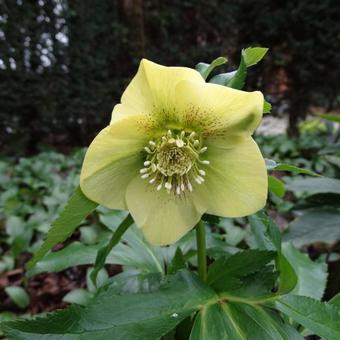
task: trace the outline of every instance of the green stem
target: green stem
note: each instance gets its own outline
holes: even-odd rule
[[[106,259],[109,254],[113,248],[114,246],[118,244],[122,236],[126,231],[133,223],[134,222],[130,214],[121,222],[121,223],[115,231],[112,236],[108,244],[100,249],[99,250],[97,254],[95,262],[93,271],[92,271],[90,276],[95,286],[98,273],[104,266],[106,261]]]
[[[207,278],[207,268],[206,249],[205,228],[204,224],[201,220],[196,226],[196,233],[197,249],[198,269],[198,273],[201,280],[205,282]]]

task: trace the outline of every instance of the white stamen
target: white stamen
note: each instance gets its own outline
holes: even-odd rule
[[[205,152],[208,148],[202,144],[199,134],[193,131],[189,132],[182,130],[178,131],[169,129],[164,135],[156,139],[150,140],[144,149],[147,153],[146,158],[143,163],[145,165],[139,171],[142,179],[147,179],[148,183],[153,184],[158,191],[164,188],[169,194],[173,193],[179,196],[187,191],[193,192],[195,185],[190,184],[196,182],[201,185],[205,180],[207,172],[203,164],[210,164],[209,160],[200,160],[200,154]],[[201,165],[204,170],[200,169]]]
[[[185,145],[184,141],[180,139],[177,139],[176,141],[176,145],[181,148],[182,147]]]
[[[194,191],[193,190],[192,186],[189,180],[188,181],[187,185],[190,192]]]
[[[206,174],[206,172],[204,170],[200,169],[199,172],[200,175],[205,176]]]

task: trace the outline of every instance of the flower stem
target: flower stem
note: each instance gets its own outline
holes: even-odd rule
[[[198,268],[198,272],[199,276],[203,282],[205,282],[207,278],[207,270],[206,249],[205,228],[203,221],[199,221],[197,225],[196,226],[196,232],[197,250]]]

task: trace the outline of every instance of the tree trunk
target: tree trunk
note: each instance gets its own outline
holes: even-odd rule
[[[134,52],[136,57],[143,58],[145,55],[145,40],[144,25],[143,4],[143,0],[124,0],[123,5],[124,11],[130,30],[130,38],[134,43],[130,45],[136,47]]]

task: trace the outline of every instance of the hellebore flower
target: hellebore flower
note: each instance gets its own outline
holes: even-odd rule
[[[143,59],[137,73],[122,95],[121,102],[114,107],[110,124],[99,133],[90,145],[85,157],[81,173],[80,184],[83,193],[92,200],[106,207],[114,209],[129,210],[138,227],[142,228],[145,236],[151,244],[164,245],[173,243],[195,226],[204,213],[227,217],[240,217],[254,213],[265,205],[267,194],[267,175],[264,161],[258,148],[251,135],[261,120],[264,100],[261,92],[245,92],[214,84],[206,83],[198,72],[192,69],[183,67],[165,67]]]

